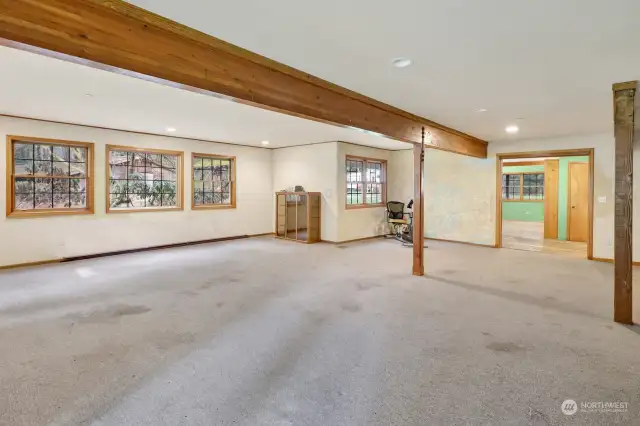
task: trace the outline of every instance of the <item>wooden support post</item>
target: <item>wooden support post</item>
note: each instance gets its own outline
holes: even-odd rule
[[[423,186],[424,164],[424,148],[420,145],[413,145],[414,169],[414,194],[413,217],[413,275],[420,276],[424,276],[424,195]]]
[[[633,155],[634,139],[640,135],[640,130],[634,134],[637,82],[618,83],[613,85],[615,149],[615,216],[614,269],[614,321],[625,324],[632,324],[632,228],[633,206],[632,194],[633,190]]]

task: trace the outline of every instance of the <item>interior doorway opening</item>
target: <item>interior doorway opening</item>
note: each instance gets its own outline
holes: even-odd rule
[[[554,254],[592,259],[593,209],[593,150],[584,150],[556,151],[510,154],[499,154],[497,160],[498,196],[496,242],[498,247]]]

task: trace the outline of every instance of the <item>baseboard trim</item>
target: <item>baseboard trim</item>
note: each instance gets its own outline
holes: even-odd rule
[[[386,235],[376,235],[378,236],[367,237],[355,239],[340,241],[321,240],[321,242],[332,244],[344,244],[348,243],[364,241],[382,238]]]
[[[0,266],[0,270],[7,270],[20,268],[27,267],[32,267],[44,265],[57,263],[61,263],[63,259],[52,259],[54,260],[49,260],[33,262],[30,262],[15,264]]]
[[[174,248],[196,245],[228,241],[273,235],[273,233],[270,232],[266,233],[236,236],[179,243],[133,249],[93,254],[87,255],[68,257],[43,261],[31,262],[8,265],[0,266],[0,270],[6,270],[26,267],[30,267],[56,263],[64,263],[83,260],[128,254]]]
[[[476,246],[483,247],[493,248],[497,248],[496,245],[488,244],[484,244],[476,243],[461,241],[444,239],[436,238],[425,237],[425,240],[429,240],[445,242],[461,244]]]
[[[591,260],[599,262],[611,263],[613,264],[614,263],[614,259],[608,258],[601,258],[593,257]],[[633,267],[634,266],[640,266],[640,261],[636,261],[632,262]]]

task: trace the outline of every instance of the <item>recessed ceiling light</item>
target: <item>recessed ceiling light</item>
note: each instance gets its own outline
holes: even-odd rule
[[[476,110],[476,112],[481,113],[489,111],[485,108],[481,108],[481,109]]]
[[[519,127],[515,125],[509,125],[511,126],[507,126],[505,129],[506,132],[512,134],[518,133],[519,129]]]
[[[172,127],[167,127],[166,130],[168,132],[173,133],[171,132],[176,132],[177,129]]]
[[[93,97],[94,95],[90,93],[88,93],[84,96],[89,97]]]
[[[264,145],[268,145],[269,143],[269,141],[265,140],[264,139],[261,143]]]
[[[407,58],[397,58],[392,61],[393,66],[397,68],[404,68],[409,66],[412,64],[412,60]]]

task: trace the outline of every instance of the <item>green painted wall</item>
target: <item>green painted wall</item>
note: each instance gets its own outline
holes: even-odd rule
[[[589,162],[589,156],[575,156],[573,157],[561,157],[559,160],[559,172],[558,185],[559,189],[558,200],[558,240],[567,240],[568,198],[568,191],[569,187],[568,178],[568,172],[569,162]]]
[[[544,222],[544,202],[503,202],[503,211],[502,209],[503,220],[523,221],[532,222]]]
[[[502,202],[502,210],[503,220],[508,220],[534,222],[544,222],[544,202]],[[503,166],[503,173],[543,172],[544,172],[544,168],[543,164],[538,166]]]

